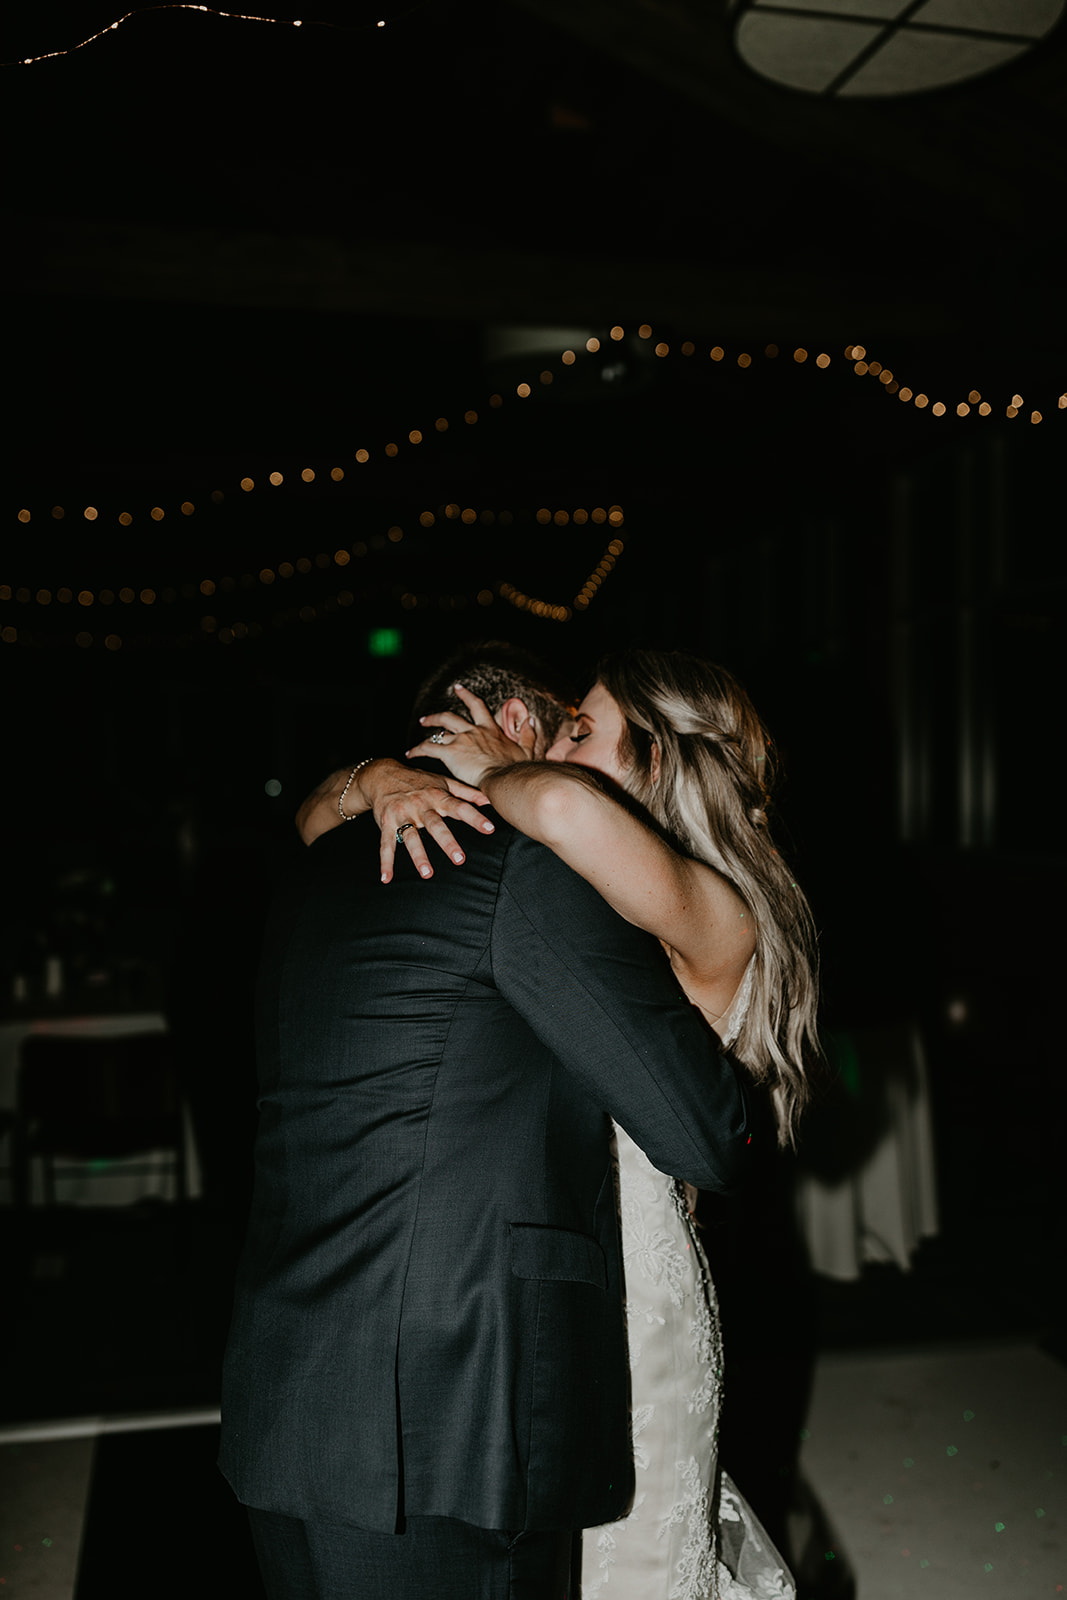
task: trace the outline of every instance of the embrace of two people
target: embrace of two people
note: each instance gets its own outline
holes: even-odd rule
[[[772,1542],[716,1459],[723,1358],[713,1286],[688,1204],[697,1188],[727,1194],[742,1185],[756,1140],[792,1142],[816,1061],[816,944],[809,909],[767,829],[773,750],[748,697],[726,670],[688,655],[632,650],[608,658],[576,711],[539,663],[506,645],[481,645],[449,661],[421,687],[408,754],[434,770],[373,758],[333,775],[305,801],[296,819],[307,848],[277,892],[266,930],[257,1006],[259,1101],[255,1187],[224,1370],[221,1469],[248,1512],[267,1595],[281,1600],[789,1600],[795,1588]],[[454,865],[436,873],[427,840]]]

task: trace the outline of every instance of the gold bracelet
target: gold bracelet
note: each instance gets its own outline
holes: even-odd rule
[[[342,791],[338,801],[338,811],[342,821],[354,820],[360,813],[346,814],[343,810],[343,801],[356,774],[376,759],[375,757],[369,757],[354,766]]]

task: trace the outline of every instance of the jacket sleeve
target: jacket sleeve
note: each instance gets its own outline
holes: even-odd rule
[[[507,851],[494,921],[491,950],[494,980],[501,993],[594,1099],[616,1120],[660,1170],[707,1190],[728,1193],[737,1187],[747,1170],[752,1130],[741,1076],[697,1011],[682,994],[657,941],[617,916],[595,892],[546,848],[516,834]]]

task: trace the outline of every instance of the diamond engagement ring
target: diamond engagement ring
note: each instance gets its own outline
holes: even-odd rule
[[[436,745],[442,745],[445,741],[445,735],[443,731],[439,729],[430,736],[429,743]]]
[[[395,838],[397,845],[403,843],[403,835],[407,829],[416,826],[411,822],[405,822],[396,829]]]

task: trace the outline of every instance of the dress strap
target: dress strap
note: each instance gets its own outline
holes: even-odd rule
[[[729,1048],[736,1040],[744,1024],[750,1005],[756,960],[756,956],[754,952],[747,965],[740,983],[727,1009],[725,1031],[720,1034],[723,1048]]]

